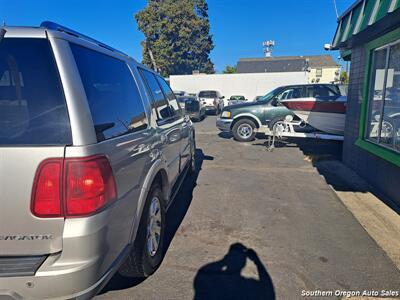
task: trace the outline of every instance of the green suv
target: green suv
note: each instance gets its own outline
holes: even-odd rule
[[[260,128],[265,127],[271,130],[276,122],[284,119],[286,115],[291,115],[298,119],[292,112],[280,103],[280,100],[307,97],[308,94],[313,94],[313,90],[317,88],[322,89],[328,88],[333,89],[340,94],[338,86],[331,84],[304,84],[302,85],[294,85],[278,87],[254,102],[232,105],[224,108],[220,117],[216,122],[216,126],[222,131],[227,132],[231,132],[236,140],[242,142],[252,141]]]

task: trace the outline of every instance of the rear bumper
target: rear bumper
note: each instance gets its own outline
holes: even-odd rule
[[[94,280],[92,278],[101,262],[98,260],[84,265],[70,267],[56,273],[49,272],[48,274],[39,271],[33,276],[9,277],[0,278],[0,299],[14,300],[27,299],[89,299],[95,295],[99,290],[107,277],[108,272],[98,280],[89,284],[87,283]],[[62,254],[58,254],[49,257],[50,260],[58,260]]]
[[[231,125],[233,121],[234,120],[230,119],[218,118],[216,122],[216,127],[220,130],[226,132],[230,132],[231,130]]]
[[[89,299],[99,292],[118,269],[128,253],[130,248],[128,246],[117,249],[113,248],[112,244],[108,244],[108,233],[110,229],[108,225],[111,215],[107,210],[94,216],[83,219],[71,219],[71,224],[67,225],[69,233],[64,232],[63,245],[63,251],[55,254],[49,255],[34,275],[26,276],[0,277],[0,299],[12,300],[31,299]]]

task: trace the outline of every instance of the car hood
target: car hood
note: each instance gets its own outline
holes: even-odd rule
[[[249,103],[242,103],[238,104],[230,105],[226,108],[229,110],[236,109],[245,107],[258,106],[266,103],[255,102],[251,102]]]

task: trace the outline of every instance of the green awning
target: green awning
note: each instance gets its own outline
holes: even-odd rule
[[[385,17],[400,9],[400,0],[357,0],[338,20],[338,25],[335,36],[332,43],[333,49],[346,48],[346,42],[354,36],[366,30]]]

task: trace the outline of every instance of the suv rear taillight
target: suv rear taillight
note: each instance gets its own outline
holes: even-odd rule
[[[108,159],[104,156],[92,156],[84,158],[68,158],[64,159],[60,158],[46,160],[41,163],[37,171],[33,187],[31,211],[34,215],[43,218],[85,216],[91,215],[99,211],[116,199],[116,187],[111,167]]]
[[[47,159],[40,164],[37,170],[33,186],[32,201],[31,209],[34,215],[41,217],[58,217],[62,216],[62,187],[61,177],[63,166],[63,159],[58,158],[56,159]]]

